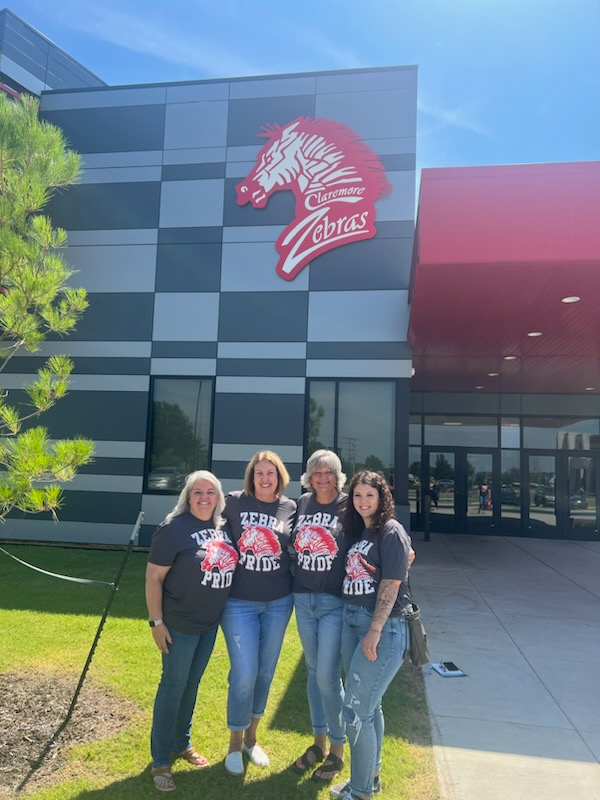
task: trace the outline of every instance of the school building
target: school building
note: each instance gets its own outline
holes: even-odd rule
[[[47,213],[68,232],[67,260],[78,270],[72,284],[87,288],[90,304],[75,333],[62,341],[48,339],[39,353],[13,357],[0,385],[17,398],[25,381],[51,353],[67,353],[76,362],[69,394],[42,418],[54,438],[84,435],[96,441],[96,458],[66,488],[59,524],[39,517],[9,519],[5,535],[15,539],[124,544],[140,510],[144,511],[141,545],[172,506],[187,471],[210,468],[228,489],[240,488],[245,464],[257,449],[272,448],[285,460],[293,480],[286,494],[296,497],[307,456],[319,446],[337,450],[348,474],[363,467],[383,471],[393,486],[399,519],[414,531],[453,531],[583,539],[599,538],[600,450],[600,230],[594,218],[600,196],[600,163],[546,164],[424,170],[416,187],[417,67],[409,66],[110,87],[6,9],[0,13],[0,85],[11,95],[25,91],[41,96],[41,117],[59,126],[85,163],[81,183],[53,198]],[[489,503],[480,508],[479,485],[489,484]]]

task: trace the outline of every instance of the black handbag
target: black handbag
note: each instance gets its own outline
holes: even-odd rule
[[[430,663],[430,656],[426,632],[422,622],[420,609],[416,603],[411,600],[403,610],[403,614],[408,624],[410,642],[408,650],[412,664],[416,667],[422,667]]]

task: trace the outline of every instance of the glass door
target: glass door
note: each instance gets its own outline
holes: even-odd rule
[[[558,536],[560,527],[557,515],[556,491],[557,487],[556,459],[554,455],[538,454],[527,454],[527,461],[529,506],[528,510],[527,527],[530,535],[549,537]]]
[[[428,450],[425,464],[427,468],[423,479],[425,511],[425,520],[432,532],[449,532],[455,530],[456,522],[455,493],[456,465],[456,455],[454,451]]]
[[[495,520],[498,515],[498,499],[494,484],[494,460],[492,452],[467,452],[465,476],[466,482],[466,532],[471,533],[481,533],[492,532],[496,526]]]
[[[564,462],[566,477],[566,498],[568,498],[568,535],[573,538],[582,539],[598,538],[599,532],[598,503],[598,456],[589,452],[584,455],[565,455],[559,459]]]

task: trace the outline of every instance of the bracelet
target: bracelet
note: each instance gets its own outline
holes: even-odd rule
[[[149,620],[149,626],[151,627],[155,627],[159,626],[163,624],[163,619],[161,618],[159,619],[153,619]]]

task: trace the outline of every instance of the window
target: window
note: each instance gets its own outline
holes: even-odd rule
[[[180,491],[189,472],[209,468],[209,457],[212,409],[213,383],[212,379],[184,378],[156,378],[153,382],[150,428],[148,470],[146,480],[146,490],[176,494]]]
[[[349,477],[359,470],[364,469],[383,472],[389,483],[393,485],[394,462],[396,389],[394,381],[315,381],[309,381],[308,455],[320,448],[333,449],[341,458],[344,470]]]
[[[546,418],[525,418],[523,424],[524,447],[530,449],[600,450],[600,419]]]
[[[424,432],[425,444],[436,446],[492,447],[498,446],[498,421],[496,417],[445,416],[426,416]]]

